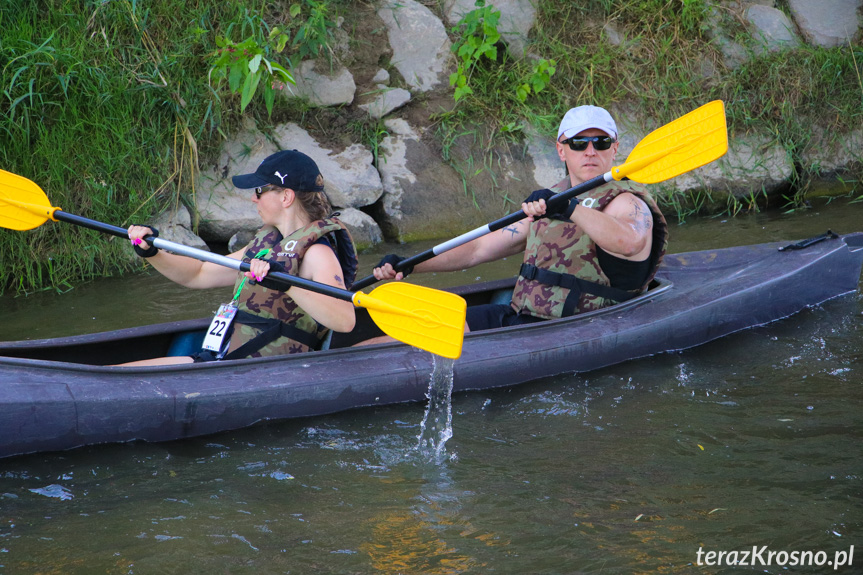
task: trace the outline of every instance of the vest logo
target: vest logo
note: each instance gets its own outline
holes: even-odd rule
[[[279,253],[278,256],[283,256],[288,255],[288,252],[293,252],[298,244],[297,240],[292,240],[287,242],[282,246],[284,251]]]
[[[277,171],[273,174],[278,177],[279,177],[280,180],[283,185],[284,185],[284,178],[287,177],[287,173],[286,175],[281,175],[280,172]]]
[[[597,199],[595,198],[588,198],[580,202],[583,207],[589,208],[593,208],[597,203]]]

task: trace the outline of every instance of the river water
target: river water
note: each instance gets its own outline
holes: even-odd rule
[[[122,444],[0,460],[0,574],[325,573],[457,574],[462,573],[859,573],[863,571],[863,452],[860,407],[863,400],[863,300],[859,294],[841,297],[782,321],[742,332],[693,350],[638,360],[590,373],[544,379],[509,389],[456,394],[452,402],[452,436],[433,458],[419,445],[425,405],[415,404],[363,409],[331,416],[271,423],[235,432],[165,444]],[[3,312],[0,340],[52,337],[210,314],[226,294],[176,289],[158,276],[144,275],[93,282],[66,293],[0,298]],[[863,204],[838,201],[803,212],[692,220],[672,229],[671,252],[810,237],[831,229],[839,233],[863,230]],[[514,273],[517,260],[452,274],[411,278],[433,286],[461,284]],[[715,565],[718,552],[733,552],[750,566]],[[363,255],[360,272],[368,272],[380,253]],[[398,246],[405,256],[429,246]],[[793,565],[801,560],[824,563],[813,568]]]

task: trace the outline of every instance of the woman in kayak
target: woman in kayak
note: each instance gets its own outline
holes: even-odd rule
[[[254,173],[235,176],[231,179],[237,188],[255,191],[252,200],[264,225],[249,244],[228,257],[249,262],[251,271],[241,274],[229,268],[160,250],[148,244],[145,237],[159,235],[152,227],[133,225],[127,230],[136,253],[145,258],[164,276],[183,286],[200,289],[233,286],[233,298],[219,308],[204,340],[204,348],[192,356],[162,357],[128,363],[123,365],[162,365],[300,353],[317,349],[329,330],[348,332],[356,325],[353,303],[287,285],[266,277],[270,271],[279,271],[338,288],[348,289],[356,274],[357,258],[353,243],[344,225],[330,214],[332,209],[324,191],[323,178],[314,161],[303,153],[293,150],[278,152],[265,159]]]

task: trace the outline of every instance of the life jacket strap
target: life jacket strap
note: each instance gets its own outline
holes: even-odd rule
[[[280,337],[286,337],[307,346],[312,350],[317,349],[321,342],[316,336],[273,318],[265,318],[240,310],[236,316],[234,322],[262,330],[256,336],[235,350],[226,355],[223,359],[239,359],[247,357],[263,348]]]
[[[527,280],[536,281],[545,285],[562,287],[570,290],[563,307],[562,318],[574,315],[580,298],[583,293],[618,302],[626,301],[638,295],[639,291],[630,291],[588,281],[577,277],[571,274],[561,273],[543,269],[531,264],[523,263],[518,274]]]

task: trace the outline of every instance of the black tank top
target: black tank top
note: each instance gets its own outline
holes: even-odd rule
[[[606,252],[597,246],[597,253],[599,264],[603,271],[610,281],[613,287],[625,290],[636,290],[641,288],[647,279],[651,269],[650,257],[643,261],[636,261],[626,260],[612,255]]]

